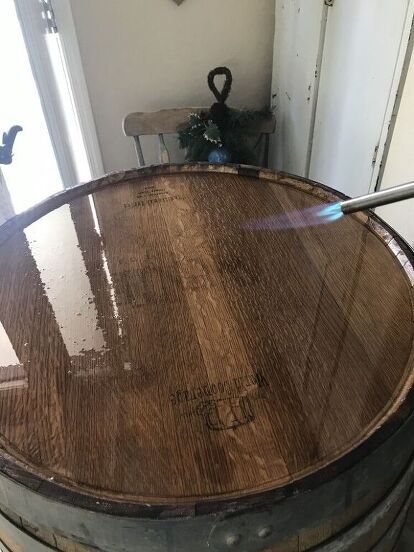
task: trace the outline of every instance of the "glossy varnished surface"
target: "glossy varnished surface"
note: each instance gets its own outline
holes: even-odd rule
[[[259,179],[235,174],[187,173],[157,174],[112,185],[66,204],[8,238],[0,247],[0,432],[4,456],[42,479],[99,497],[154,504],[240,496],[284,486],[319,470],[351,452],[393,416],[397,416],[412,382],[413,313],[410,276],[411,264],[392,237],[365,217],[349,216],[329,225],[288,229],[255,229],[247,222],[318,205],[327,197],[311,185],[282,176]]]

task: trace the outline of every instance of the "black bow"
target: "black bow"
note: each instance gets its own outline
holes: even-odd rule
[[[217,100],[217,102],[212,105],[210,109],[210,115],[212,119],[218,126],[222,130],[224,130],[226,126],[226,121],[228,109],[227,105],[225,103],[230,93],[233,79],[231,71],[226,67],[218,67],[208,73],[208,84],[210,89],[213,93]],[[220,93],[215,85],[214,80],[217,75],[225,75],[225,81],[221,92]]]
[[[231,71],[226,67],[218,67],[208,73],[208,84],[210,89],[213,93],[219,103],[225,103],[230,93],[233,79]],[[225,75],[225,81],[221,92],[220,93],[215,85],[214,80],[217,75]]]

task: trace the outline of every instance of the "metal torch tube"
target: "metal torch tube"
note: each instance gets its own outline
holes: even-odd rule
[[[377,192],[361,196],[341,202],[340,206],[343,213],[347,214],[373,208],[393,203],[414,197],[414,182],[411,182],[404,184]]]

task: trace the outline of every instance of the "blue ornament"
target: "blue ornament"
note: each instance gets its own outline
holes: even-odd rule
[[[231,158],[231,156],[227,149],[223,148],[218,148],[211,151],[208,157],[208,161],[211,163],[229,163]]]

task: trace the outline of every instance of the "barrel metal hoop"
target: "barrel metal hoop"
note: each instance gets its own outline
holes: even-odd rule
[[[231,550],[237,550],[245,552],[260,552],[280,542],[277,534],[274,530],[275,517],[279,513],[273,509],[268,511],[246,514],[236,517],[231,517],[217,523],[211,531],[208,546],[213,552],[225,552]],[[315,552],[339,552],[352,551],[359,541],[371,532],[373,528],[384,523],[384,519],[394,506],[398,508],[397,520],[402,516],[402,512],[406,512],[413,498],[414,464],[414,459],[411,459],[410,464],[394,488],[364,517],[344,530],[340,535],[329,539],[315,548]],[[393,521],[392,527],[397,522]],[[303,529],[307,529],[304,524]]]

